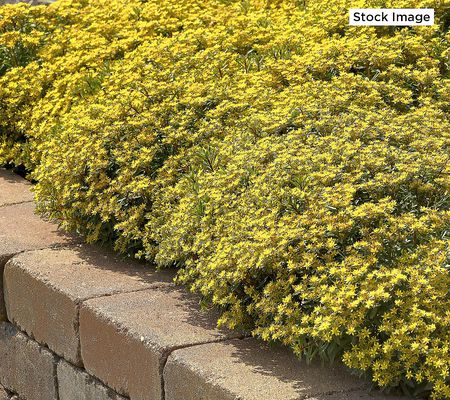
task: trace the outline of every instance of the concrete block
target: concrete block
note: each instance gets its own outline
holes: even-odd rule
[[[57,400],[56,377],[56,357],[48,350],[18,331],[14,326],[8,323],[2,322],[0,326],[0,382],[6,389],[20,394],[20,396],[29,400]]]
[[[57,354],[76,365],[81,366],[80,349],[78,329],[79,307],[81,302],[87,299],[124,292],[149,288],[153,284],[172,280],[173,274],[165,271],[159,272],[147,266],[128,260],[124,261],[115,256],[93,246],[79,246],[68,249],[50,249],[26,252],[15,257],[8,262],[4,274],[4,283],[5,299],[8,319],[38,342],[47,346]]]
[[[299,359],[287,348],[279,346],[270,346],[252,338],[241,340],[234,340],[217,343],[210,343],[176,350],[170,355],[164,370],[165,400],[276,400],[296,400],[313,398],[319,400],[339,400],[342,393],[356,391],[366,387],[367,383],[353,376],[342,366],[322,366],[321,362],[308,365]],[[333,393],[332,397],[323,397]]]
[[[31,202],[33,199],[33,194],[30,189],[31,185],[28,181],[10,171],[5,170],[0,168],[0,208],[6,205],[27,202]]]
[[[59,391],[59,400],[125,400],[125,398],[119,395],[112,390],[104,385],[81,369],[75,367],[63,360],[58,363],[57,371]]]
[[[0,207],[0,321],[6,320],[6,312],[3,297],[3,281],[2,279],[4,267],[7,261],[16,254],[24,251],[45,248],[60,245],[67,245],[79,241],[59,230],[57,225],[43,220],[34,214],[35,208],[34,203],[24,203],[4,207]]]
[[[81,352],[86,370],[122,395],[129,396],[134,400],[160,400],[162,396],[162,374],[164,363],[171,351],[178,348],[208,342],[223,340],[241,335],[240,333],[216,329],[217,315],[199,311],[198,303],[199,299],[186,293],[183,289],[175,289],[172,285],[133,293],[122,294],[90,300],[84,303],[80,312],[80,328]]]

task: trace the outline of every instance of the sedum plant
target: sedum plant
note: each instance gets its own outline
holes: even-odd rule
[[[383,388],[399,387],[413,396],[429,395],[434,399],[450,398],[450,45],[450,3],[446,0],[334,0],[330,1],[266,0],[148,0],[61,0],[47,7],[22,5],[0,7],[0,163],[24,165],[37,182],[35,189],[40,211],[85,235],[89,241],[113,241],[117,250],[153,261],[159,266],[179,266],[178,282],[185,283],[223,311],[219,324],[246,328],[262,339],[281,341],[305,358],[341,359],[350,368],[369,375],[375,384]],[[349,7],[436,8],[436,24],[432,27],[348,27]]]

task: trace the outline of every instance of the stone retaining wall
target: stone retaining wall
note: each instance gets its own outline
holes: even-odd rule
[[[121,259],[117,255],[94,246],[81,245],[79,239],[63,233],[54,225],[35,216],[29,184],[8,171],[0,170],[0,273],[3,278],[0,282],[0,399],[55,400],[104,400],[108,399],[157,400],[369,400],[396,399],[368,391],[368,383],[351,376],[343,366],[325,367],[318,364],[307,365],[299,360],[286,348],[264,344],[239,332],[216,328],[217,314],[199,310],[199,298],[172,284],[173,271],[157,271],[149,266]]]

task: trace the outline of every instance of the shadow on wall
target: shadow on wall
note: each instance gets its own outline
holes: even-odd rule
[[[205,330],[212,331],[216,331],[218,338],[222,338],[225,333],[232,334],[229,330],[224,328],[219,330],[216,329],[219,316],[218,310],[212,307],[207,309],[200,306],[201,300],[201,296],[189,292],[187,287],[180,285],[165,285],[173,282],[176,274],[176,268],[166,268],[159,270],[153,265],[138,260],[134,260],[114,252],[107,246],[100,246],[96,244],[84,244],[66,251],[73,252],[76,258],[87,264],[91,270],[107,271],[117,274],[118,279],[122,275],[127,275],[145,284],[162,284],[157,293],[171,295],[177,300],[174,300],[172,306],[177,309],[176,318],[180,322],[186,323],[192,326],[194,330],[197,328],[201,331]],[[149,298],[149,310],[153,308],[151,304],[159,298],[158,296],[154,298]],[[244,336],[242,332],[238,331],[232,336],[237,337]],[[142,299],[138,299],[138,303],[142,305]],[[171,317],[166,315],[167,319]]]

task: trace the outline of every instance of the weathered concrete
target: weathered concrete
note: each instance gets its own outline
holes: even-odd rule
[[[230,400],[238,398],[242,400],[289,400],[311,398],[321,399],[323,394],[330,393],[336,394],[341,392],[360,389],[365,386],[364,382],[351,376],[344,367],[324,367],[316,363],[309,365],[301,361],[287,348],[276,346],[270,347],[254,339],[246,339],[207,344],[176,350],[169,356],[164,372],[166,400]]]
[[[68,249],[48,249],[22,253],[9,261],[5,267],[4,280],[5,301],[8,319],[40,343],[46,345],[53,351],[72,363],[81,366],[78,326],[79,306],[82,301],[90,298],[149,288],[152,284],[171,281],[174,275],[166,271],[158,272],[146,265],[121,260],[117,257],[93,246],[79,246]]]
[[[15,204],[30,201],[32,202],[33,196],[30,190],[30,184],[25,180],[12,172],[0,168],[0,207],[7,205]],[[6,316],[3,300],[2,278],[4,264],[9,256],[8,254],[2,256],[0,251],[0,321],[4,320]],[[3,241],[2,234],[0,230],[0,241]]]
[[[105,386],[81,369],[77,368],[62,360],[58,364],[57,371],[59,391],[59,400],[125,400],[125,398],[119,395],[109,388]]]
[[[87,371],[101,380],[121,394],[129,396],[134,400],[160,400],[162,395],[162,372],[165,361],[170,352],[177,348],[234,337],[240,333],[216,329],[216,315],[200,312],[198,308],[198,298],[190,295],[170,285],[161,288],[89,300],[83,304],[80,314],[80,333],[82,357]]]
[[[28,400],[57,400],[56,382],[55,378],[56,362],[55,356],[49,351],[28,338],[9,323],[1,322],[0,327],[0,381],[5,388],[19,394]]]
[[[57,225],[40,219],[34,212],[35,208],[34,203],[25,203],[15,205],[0,207],[0,277],[2,277],[5,263],[14,255],[24,251],[50,247],[60,245],[66,245],[79,240],[65,234],[58,229]],[[3,282],[0,278],[0,321],[5,320],[6,316],[5,308],[3,300]]]
[[[10,398],[9,394],[8,394],[4,388],[0,385],[0,400],[9,400]]]
[[[17,175],[10,171],[5,170],[0,168],[0,207],[10,204],[15,204],[25,202],[29,202],[33,200],[33,195],[30,190],[31,186],[29,182]]]
[[[56,224],[45,221],[35,214],[35,207],[33,203],[24,203],[0,208],[0,260],[4,260],[15,254],[25,251],[51,247],[57,245],[66,245],[81,241],[81,239],[75,239],[61,231]]]

